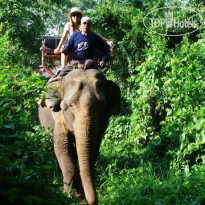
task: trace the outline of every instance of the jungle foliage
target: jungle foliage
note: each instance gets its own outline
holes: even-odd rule
[[[108,72],[107,77],[115,82],[121,87],[122,93],[121,113],[116,117],[111,118],[107,131],[101,146],[100,155],[96,165],[96,183],[100,204],[167,204],[205,204],[205,198],[205,65],[205,29],[204,25],[199,28],[198,32],[182,37],[168,37],[157,35],[147,30],[143,24],[143,18],[149,10],[172,5],[192,7],[205,18],[204,10],[205,6],[204,1],[192,0],[188,1],[144,0],[105,0],[61,1],[1,0],[0,5],[0,126],[0,192],[1,204],[78,204],[78,199],[72,199],[69,193],[63,193],[61,186],[61,177],[53,150],[51,130],[45,131],[39,126],[37,115],[37,102],[42,96],[41,92],[44,88],[46,80],[35,74],[40,62],[39,40],[42,36],[47,34],[48,29],[59,29],[61,35],[63,26],[66,21],[66,14],[71,6],[79,6],[87,15],[91,16],[94,22],[94,29],[103,36],[113,40],[115,44],[115,57],[112,69]],[[187,15],[182,13],[178,15]]]

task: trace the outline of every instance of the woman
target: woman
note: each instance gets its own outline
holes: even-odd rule
[[[59,54],[60,53],[62,48],[64,44],[67,40],[71,34],[79,30],[81,19],[83,15],[82,11],[79,8],[75,7],[73,8],[70,9],[72,10],[68,13],[68,17],[70,20],[70,22],[66,23],[65,27],[64,28],[63,34],[58,46],[54,51],[55,54]],[[62,69],[66,65],[68,60],[68,56],[63,53],[61,53],[61,63]]]
[[[79,8],[75,7],[73,9],[72,7],[69,13],[68,12],[68,17],[70,21],[71,22],[66,23],[65,27],[64,28],[63,34],[58,46],[54,51],[55,54],[57,54],[61,53],[61,69],[63,69],[66,65],[68,61],[68,56],[61,52],[65,43],[68,39],[71,34],[75,32],[80,30],[80,25],[83,14],[81,10]],[[112,47],[113,46],[113,42],[108,40],[101,36],[102,38],[106,43]]]

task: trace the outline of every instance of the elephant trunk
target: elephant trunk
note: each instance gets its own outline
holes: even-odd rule
[[[94,162],[96,145],[97,136],[97,132],[98,128],[96,127],[97,117],[93,116],[88,117],[88,114],[85,113],[78,118],[80,119],[76,119],[77,124],[74,124],[75,128],[74,127],[75,132],[76,142],[77,151],[81,178],[85,196],[89,204],[92,205],[97,204],[97,196],[94,183],[94,168],[95,160]]]

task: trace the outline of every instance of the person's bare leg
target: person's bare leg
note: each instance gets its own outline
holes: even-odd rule
[[[68,56],[63,53],[61,53],[61,66],[62,68],[65,67],[68,61]]]

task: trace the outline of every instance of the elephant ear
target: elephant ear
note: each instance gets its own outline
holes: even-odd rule
[[[106,95],[107,103],[107,110],[110,115],[117,115],[120,111],[120,104],[121,92],[119,86],[117,84],[110,80],[106,81],[108,82],[107,89],[107,97]]]

